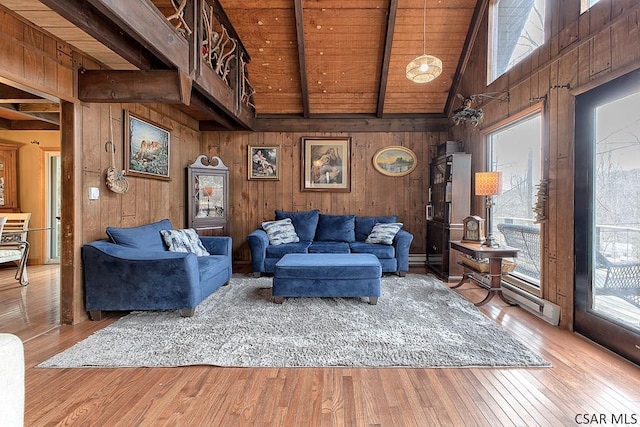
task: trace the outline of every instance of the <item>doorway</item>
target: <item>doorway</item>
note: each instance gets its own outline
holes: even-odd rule
[[[46,196],[45,200],[46,208],[45,224],[47,231],[45,241],[45,249],[44,258],[46,264],[59,264],[60,260],[60,252],[61,236],[60,229],[61,207],[61,157],[59,151],[49,151],[45,153],[45,190]]]
[[[575,233],[576,278],[575,285],[575,330],[636,363],[640,363],[640,194],[638,190],[640,183],[640,69],[578,96],[576,100]]]

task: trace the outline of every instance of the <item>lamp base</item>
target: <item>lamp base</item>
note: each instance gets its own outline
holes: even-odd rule
[[[481,245],[482,246],[490,247],[492,248],[496,248],[500,247],[500,244],[490,236],[488,236],[483,242]]]

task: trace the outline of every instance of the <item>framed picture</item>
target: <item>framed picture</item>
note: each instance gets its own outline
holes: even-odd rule
[[[170,130],[162,126],[151,122],[125,110],[124,115],[124,131],[125,175],[151,178],[165,180],[170,180],[169,167],[170,139]]]
[[[350,192],[350,152],[351,138],[310,138],[302,137],[302,191],[323,191],[346,192]]]
[[[399,146],[390,146],[378,150],[374,155],[373,160],[373,165],[376,170],[384,175],[391,176],[404,176],[412,172],[417,167],[417,159],[415,153],[411,150],[405,147]]]
[[[248,179],[250,180],[254,179],[275,180],[279,180],[280,158],[280,146],[254,146],[248,145]]]

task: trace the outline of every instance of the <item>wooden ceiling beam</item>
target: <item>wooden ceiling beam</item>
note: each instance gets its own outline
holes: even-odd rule
[[[31,112],[35,113],[39,112],[46,113],[59,113],[60,109],[60,105],[58,103],[44,102],[34,102],[22,100],[18,107],[18,110],[24,112]]]
[[[38,130],[52,130],[56,131],[60,130],[60,125],[37,120],[20,120],[16,121],[11,122],[10,130],[25,130],[29,131]]]
[[[138,68],[143,69],[159,68],[160,62],[146,49],[126,32],[122,31],[101,13],[85,0],[39,0],[45,5],[93,37],[98,41]]]
[[[398,4],[398,0],[391,0],[389,4],[385,40],[380,77],[380,82],[378,92],[378,97],[376,111],[376,116],[379,118],[383,116],[386,91],[391,54]]]
[[[121,102],[138,103],[145,103],[156,102],[170,104],[180,104],[189,105],[191,97],[192,79],[183,73],[175,70],[87,70],[83,69],[78,72],[78,97],[81,101],[101,103]]]
[[[303,108],[303,117],[308,118],[310,115],[310,111],[306,62],[304,36],[304,30],[303,11],[302,0],[294,0],[294,6],[298,54],[301,87]]]
[[[355,114],[350,116],[338,115],[320,115],[307,118],[285,115],[257,118],[254,123],[254,131],[271,132],[387,132],[423,132],[427,131],[438,132],[447,132],[450,125],[446,117],[440,115],[400,116],[379,118],[372,115],[359,115]]]
[[[1,117],[0,118],[0,129],[9,130],[11,130],[11,120],[5,119]]]
[[[192,72],[189,54],[189,41],[179,34],[150,0],[127,1],[115,0],[83,0],[89,3],[106,17],[120,31],[127,34],[162,61],[164,68],[176,68],[188,74]]]
[[[59,113],[29,113],[20,111],[14,104],[0,104],[0,116],[3,116],[3,114],[8,114],[9,117],[17,119],[17,121],[26,120],[32,120],[41,121],[56,125],[59,125]]]

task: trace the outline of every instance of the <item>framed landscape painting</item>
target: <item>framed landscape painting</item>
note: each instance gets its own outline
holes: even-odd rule
[[[319,191],[350,192],[350,152],[351,138],[314,138],[302,137],[302,191]]]
[[[170,130],[136,115],[125,110],[124,114],[125,170],[125,175],[151,178],[165,180],[170,180],[169,167],[170,139]]]
[[[404,176],[412,172],[417,167],[417,159],[415,153],[411,150],[405,147],[399,146],[389,146],[379,150],[374,154],[373,161],[373,165],[376,170],[384,175],[391,176]]]
[[[248,180],[279,180],[280,158],[280,146],[254,146],[248,145]]]

